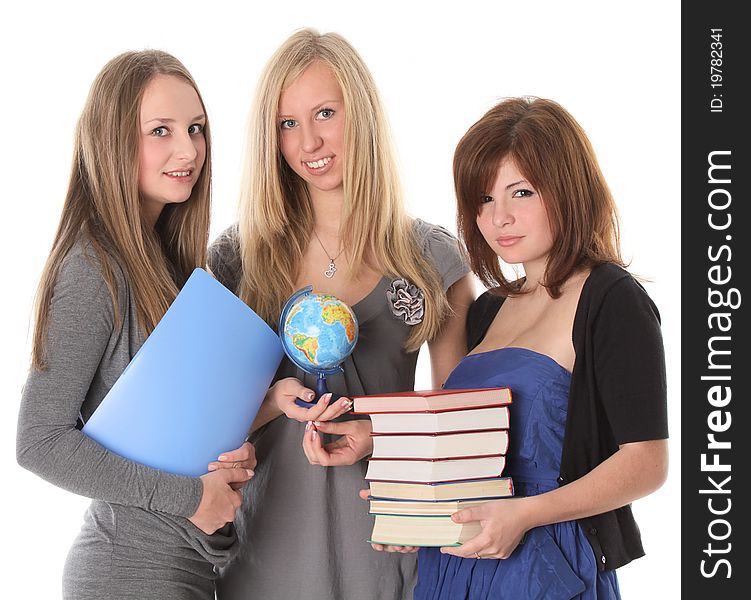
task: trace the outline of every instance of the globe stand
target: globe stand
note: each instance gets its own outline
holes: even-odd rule
[[[296,404],[304,408],[310,408],[314,406],[322,396],[329,392],[326,383],[326,374],[319,372],[318,375],[315,386],[315,400],[312,402],[307,402],[299,398],[295,399]],[[328,404],[332,404],[342,396],[332,392],[332,396]]]

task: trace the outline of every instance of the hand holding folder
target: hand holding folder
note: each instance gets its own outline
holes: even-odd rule
[[[277,334],[244,303],[203,269],[196,268],[170,307],[84,426],[83,432],[113,452],[142,464],[182,475],[199,476],[207,472],[207,465],[225,451],[239,447],[246,436],[283,356],[281,344]]]

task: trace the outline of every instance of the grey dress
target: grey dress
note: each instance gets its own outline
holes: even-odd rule
[[[215,566],[227,561],[236,538],[232,525],[211,536],[205,535],[187,519],[197,509],[203,491],[200,478],[177,476],[132,462],[106,450],[80,431],[81,422],[89,418],[144,341],[137,324],[136,307],[129,283],[122,269],[113,263],[120,322],[115,317],[112,299],[103,277],[100,264],[90,244],[78,243],[65,258],[55,285],[50,311],[45,370],[31,370],[23,390],[17,433],[17,457],[20,465],[62,488],[93,499],[85,514],[83,526],[68,554],[63,577],[63,597],[67,599],[118,600],[205,600],[214,598]]]
[[[325,468],[309,465],[301,447],[305,424],[280,416],[256,432],[252,439],[257,451],[258,463],[255,477],[247,486],[243,508],[235,522],[240,538],[240,553],[221,574],[216,586],[219,600],[287,600],[301,598],[320,600],[394,600],[411,598],[416,576],[416,555],[375,552],[367,542],[374,524],[366,503],[358,498],[358,491],[364,487],[365,461],[346,467]],[[327,378],[328,390],[348,396],[413,389],[417,354],[404,352],[403,345],[411,329],[392,315],[385,294],[391,280],[383,277],[368,295],[352,307],[359,321],[359,340],[353,352],[343,365],[345,373]],[[415,234],[424,252],[437,267],[445,290],[469,271],[456,239],[445,229],[415,220]],[[235,292],[240,276],[240,261],[236,227],[230,227],[211,245],[208,265],[220,281]],[[302,372],[285,359],[276,378],[295,376],[313,390],[315,378]]]

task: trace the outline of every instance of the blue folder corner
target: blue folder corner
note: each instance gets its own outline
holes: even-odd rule
[[[84,426],[83,432],[110,450],[133,461],[181,475],[198,476],[206,473],[208,463],[216,460],[220,453],[238,448],[244,440],[283,356],[283,351],[278,335],[242,301],[203,269],[195,269],[165,314]]]

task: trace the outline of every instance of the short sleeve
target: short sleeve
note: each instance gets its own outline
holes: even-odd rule
[[[207,263],[210,271],[217,280],[234,293],[236,293],[241,279],[242,267],[239,239],[238,226],[234,224],[221,233],[209,247]]]
[[[449,289],[453,284],[470,272],[469,265],[459,240],[445,228],[416,219],[415,224],[416,233],[422,245],[423,251],[427,257],[431,259],[442,279],[444,292]]]
[[[633,277],[629,276],[621,279],[611,287],[604,299],[593,325],[593,344],[596,384],[617,444],[658,439],[668,438],[665,357],[658,310],[641,285]]]

